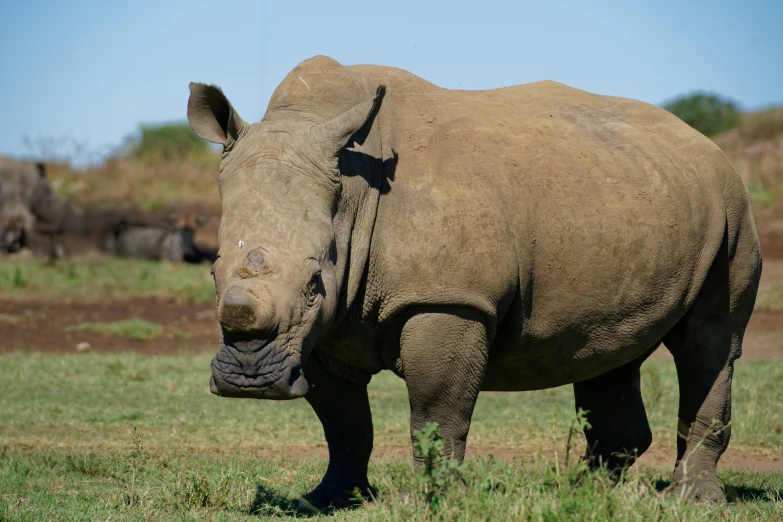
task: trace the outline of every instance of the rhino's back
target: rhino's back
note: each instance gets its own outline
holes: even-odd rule
[[[387,82],[387,96],[380,114],[381,128],[394,138],[383,138],[400,154],[390,191],[381,197],[372,252],[370,286],[385,297],[379,309],[381,317],[417,304],[464,304],[485,311],[512,340],[511,352],[526,338],[527,351],[510,355],[516,360],[541,361],[541,351],[565,349],[564,360],[614,352],[620,361],[634,354],[615,352],[619,346],[651,346],[685,311],[699,291],[722,240],[726,224],[726,198],[747,198],[728,160],[712,142],[666,111],[642,102],[591,94],[548,81],[495,90],[471,92],[443,90],[397,70],[362,66],[367,82]],[[736,187],[727,195],[724,186]]]

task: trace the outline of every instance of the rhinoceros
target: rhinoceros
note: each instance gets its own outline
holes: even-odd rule
[[[222,342],[211,364],[210,390],[219,396],[282,400],[305,397],[323,424],[330,460],[323,481],[304,498],[314,505],[347,505],[352,489],[371,494],[367,472],[374,436],[366,386],[374,374],[387,369],[404,379],[409,395],[412,431],[436,421],[454,459],[463,460],[474,406],[480,391],[525,391],[573,384],[576,407],[587,411],[586,458],[591,466],[622,470],[649,447],[652,438],[640,390],[640,365],[662,342],[673,356],[681,385],[674,484],[700,499],[723,499],[715,468],[730,439],[732,373],[755,300],[762,266],[754,210],[742,181],[718,146],[665,110],[634,100],[593,94],[550,81],[482,91],[446,90],[398,68],[368,65],[344,66],[327,57],[314,57],[296,66],[275,90],[261,123],[246,124],[217,86],[191,82],[187,113],[191,127],[201,138],[224,146],[218,181],[222,204],[218,259],[213,266]]]
[[[174,262],[200,263],[205,260],[214,261],[217,256],[208,249],[194,242],[194,233],[207,222],[205,216],[190,213],[169,212],[164,222],[142,217],[122,217],[113,222],[102,234],[100,245],[103,252],[124,257],[133,257],[152,260],[164,260]]]
[[[17,228],[14,229],[21,242],[11,247],[36,245],[34,249],[53,258],[64,257],[64,252],[57,238],[63,233],[86,233],[87,227],[84,215],[80,210],[58,197],[46,177],[46,165],[41,162],[36,163],[20,162],[10,158],[0,157],[0,217],[10,218]]]
[[[23,212],[15,212],[11,209],[7,210],[2,208],[2,204],[0,201],[0,253],[14,253],[24,248],[29,246],[28,229],[28,215]]]

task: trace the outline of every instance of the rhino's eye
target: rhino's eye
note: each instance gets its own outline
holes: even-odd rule
[[[308,294],[312,295],[316,293],[320,287],[321,279],[321,272],[319,271],[314,274],[309,281],[307,285],[307,290]]]

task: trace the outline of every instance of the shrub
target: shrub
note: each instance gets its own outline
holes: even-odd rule
[[[197,161],[209,158],[215,155],[208,144],[194,133],[187,123],[170,123],[153,125],[144,124],[140,125],[138,135],[127,137],[126,141],[130,155],[144,162],[193,160]]]
[[[664,104],[663,107],[706,136],[712,136],[737,126],[739,119],[739,112],[736,104],[732,101],[715,94],[697,92],[676,98]]]

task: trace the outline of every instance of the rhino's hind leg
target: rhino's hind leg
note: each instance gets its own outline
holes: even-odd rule
[[[741,354],[742,339],[753,309],[761,268],[758,246],[753,234],[738,232],[734,245],[725,239],[702,288],[693,306],[664,339],[664,343],[672,354],[676,365],[680,390],[677,455],[673,484],[678,490],[698,499],[719,501],[725,499],[716,474],[718,460],[728,446],[731,433],[731,390],[734,362]]]
[[[719,501],[724,498],[716,473],[718,460],[728,446],[731,433],[731,385],[733,370],[733,362],[740,352],[738,336],[720,332],[721,328],[715,326],[711,333],[707,330],[699,333],[699,328],[691,326],[697,331],[688,332],[681,337],[667,339],[666,344],[674,356],[678,374],[680,392],[677,443],[677,458],[673,482],[678,489],[685,488],[690,495],[700,499]]]
[[[588,412],[587,419],[591,426],[585,433],[587,448],[583,457],[593,469],[605,466],[615,477],[632,465],[639,456],[647,450],[653,440],[642,398],[640,387],[640,366],[652,352],[653,348],[637,359],[623,366],[591,379],[574,384],[575,406]]]
[[[329,452],[329,462],[326,473],[321,482],[315,489],[304,497],[303,508],[316,507],[347,507],[356,502],[354,492],[357,488],[363,497],[369,498],[375,494],[368,481],[367,472],[373,445],[373,427],[367,389],[371,375],[354,375],[354,371],[342,369],[335,366],[337,362],[324,359],[315,349],[303,369],[310,388],[305,398],[313,408],[322,424]]]
[[[428,422],[438,422],[440,434],[446,442],[446,452],[461,463],[464,458],[467,438],[473,411],[485,371],[488,352],[486,328],[484,318],[478,313],[468,308],[422,308],[407,320],[402,330],[400,344],[401,369],[407,385],[411,410],[411,432],[422,429]],[[422,463],[418,455],[414,455],[414,462],[418,466]]]

